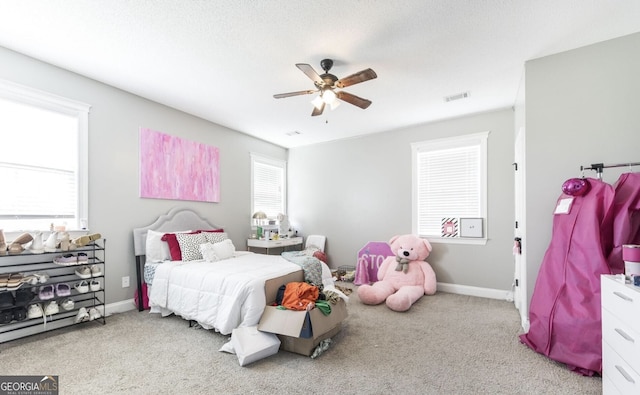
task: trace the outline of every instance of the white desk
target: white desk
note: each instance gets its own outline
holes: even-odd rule
[[[294,237],[292,238],[284,238],[276,240],[249,239],[247,241],[247,250],[251,252],[251,248],[258,248],[265,249],[267,254],[269,254],[269,250],[275,248],[282,248],[283,250],[287,247],[294,246],[301,246],[303,242],[303,237]]]

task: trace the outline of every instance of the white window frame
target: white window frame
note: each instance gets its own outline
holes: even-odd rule
[[[487,241],[487,198],[488,194],[487,175],[487,148],[488,138],[490,131],[458,136],[411,143],[412,155],[412,232],[417,235],[426,238],[432,243],[465,244],[475,244],[484,245]],[[423,152],[444,150],[464,146],[479,146],[480,150],[480,156],[478,165],[480,169],[479,175],[480,179],[479,213],[478,217],[483,219],[483,237],[479,238],[460,237],[452,238],[441,237],[440,233],[436,235],[430,234],[420,234],[419,227],[419,207],[420,200],[418,188],[419,172],[419,168],[418,155]]]
[[[256,211],[260,211],[255,204],[255,170],[256,164],[271,166],[276,167],[282,170],[282,179],[281,204],[280,211],[274,213],[270,212],[266,213],[270,221],[271,220],[276,220],[279,213],[286,214],[287,206],[287,161],[271,158],[255,153],[251,153],[251,210],[250,215],[252,216]]]
[[[88,180],[88,119],[91,106],[85,103],[69,99],[50,93],[5,80],[0,79],[0,98],[13,101],[76,117],[78,121],[78,151],[76,178],[77,193],[76,212],[76,223],[67,223],[67,230],[78,230],[88,228],[89,221]],[[32,229],[23,229],[27,231]]]

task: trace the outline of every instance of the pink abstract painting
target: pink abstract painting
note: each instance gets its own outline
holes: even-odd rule
[[[220,202],[219,169],[219,148],[180,138],[145,128],[140,128],[140,197],[147,198],[169,199],[195,201]]]

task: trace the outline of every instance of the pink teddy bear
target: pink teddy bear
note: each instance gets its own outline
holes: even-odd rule
[[[425,239],[420,238],[414,235],[409,234],[392,237],[389,242],[392,251],[395,255],[386,258],[379,267],[377,275],[378,281],[371,285],[365,284],[358,287],[358,295],[363,304],[374,305],[379,304],[386,300],[386,305],[392,310],[401,312],[406,311],[418,300],[424,295],[435,295],[437,285],[435,273],[430,265],[425,261],[432,249],[430,243]]]

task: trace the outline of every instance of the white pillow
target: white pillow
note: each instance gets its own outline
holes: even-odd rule
[[[213,244],[213,249],[215,253],[219,260],[227,259],[233,257],[235,252],[235,247],[230,239],[227,239],[223,241]]]
[[[219,259],[216,254],[212,243],[203,243],[205,244],[200,244],[199,248],[204,260],[210,262],[214,262],[219,260]]]
[[[161,239],[165,232],[157,232],[152,230],[148,230],[146,240],[146,261],[151,262],[162,262],[167,260],[171,260],[168,243],[161,240]]]

